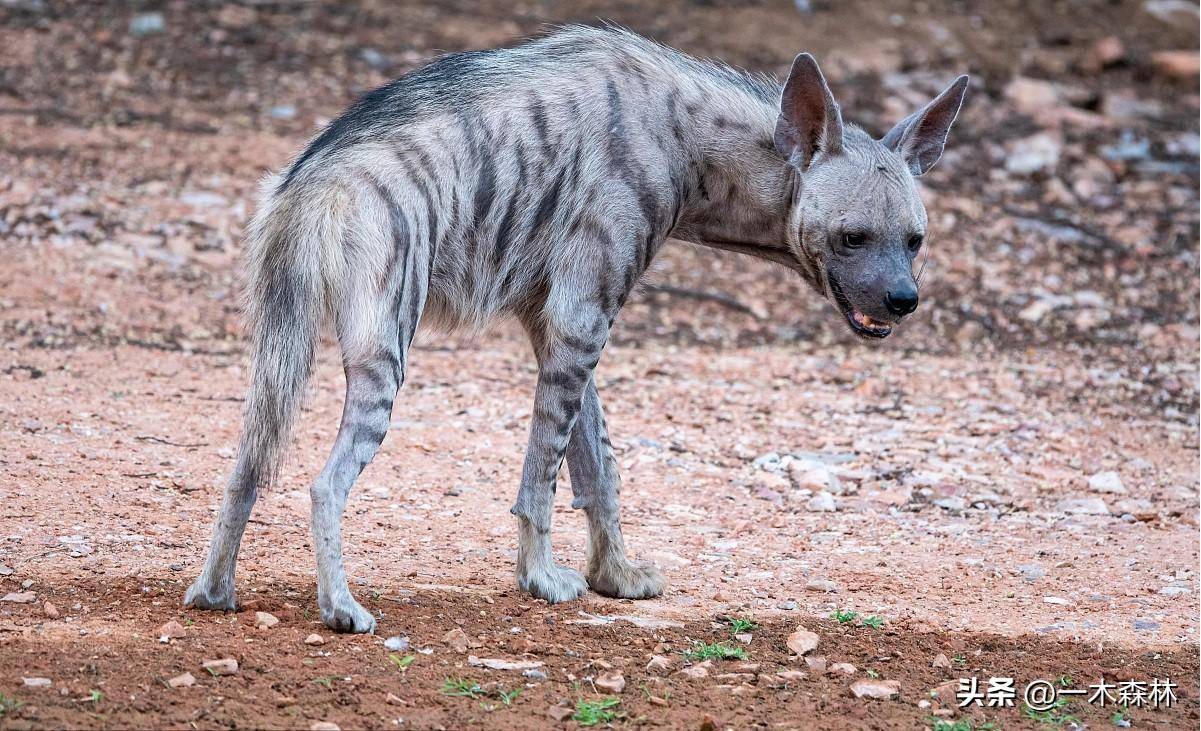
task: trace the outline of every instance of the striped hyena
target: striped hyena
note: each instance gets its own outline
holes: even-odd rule
[[[449,55],[365,95],[314,139],[282,175],[268,180],[248,231],[247,315],[253,339],[252,379],[236,466],[227,485],[204,570],[186,594],[186,604],[206,608],[233,609],[235,556],[256,496],[275,476],[313,361],[320,328],[331,320],[342,349],[347,389],[340,429],[328,461],[310,489],[321,618],[336,631],[371,632],[376,621],[351,595],[343,565],[340,523],[349,490],[386,436],[395,395],[405,379],[408,349],[419,322],[477,329],[498,315],[514,315],[528,330],[539,369],[527,451],[513,513],[519,521],[518,587],[552,603],[577,598],[589,587],[607,596],[643,598],[660,595],[665,582],[654,566],[627,558],[619,523],[619,477],[593,375],[615,316],[668,237],[783,263],[834,304],[857,335],[881,338],[918,304],[912,263],[926,231],[926,216],[913,180],[938,160],[968,84],[965,76],[878,141],[844,120],[812,55],[797,56],[785,84],[679,53],[617,28],[570,27],[513,48]],[[556,476],[566,458],[576,507],[585,511],[590,531],[585,574],[552,561],[550,531]]]

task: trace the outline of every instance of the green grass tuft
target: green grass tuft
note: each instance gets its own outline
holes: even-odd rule
[[[612,697],[607,697],[592,701],[581,699],[576,703],[576,711],[571,718],[583,726],[587,727],[614,720],[618,714],[614,709],[621,704],[621,699]]]
[[[758,625],[753,621],[746,618],[731,617],[727,619],[730,626],[731,634],[737,634],[746,633],[756,629]]]
[[[683,653],[684,657],[691,661],[702,661],[712,659],[728,660],[733,659],[745,660],[747,656],[746,648],[729,645],[723,642],[707,644],[697,642],[693,649]]]
[[[837,610],[829,616],[840,624],[846,624],[854,622],[858,617],[858,613],[850,610]]]

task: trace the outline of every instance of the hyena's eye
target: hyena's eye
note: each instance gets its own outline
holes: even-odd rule
[[[920,234],[915,234],[908,240],[908,247],[911,252],[917,252],[921,247],[923,243],[923,236]]]
[[[862,248],[867,242],[867,237],[865,234],[857,232],[844,232],[842,242],[845,247],[851,249]]]

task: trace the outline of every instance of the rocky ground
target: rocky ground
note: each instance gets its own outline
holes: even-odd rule
[[[529,727],[598,723],[704,727],[889,728],[1071,725],[1197,727],[1198,523],[1198,126],[1196,5],[1178,2],[1039,4],[1000,2],[975,15],[958,2],[858,4],[758,2],[634,3],[146,3],[125,5],[0,2],[0,334],[0,527],[0,727],[62,726]],[[259,175],[278,166],[355,95],[444,51],[509,43],[548,22],[608,17],[695,53],[779,73],[800,48],[817,54],[848,117],[879,133],[963,70],[974,75],[971,95],[943,161],[923,180],[932,227],[920,311],[895,336],[873,348],[854,339],[832,310],[783,270],[678,244],[668,249],[620,322],[598,373],[623,474],[626,536],[632,552],[660,563],[671,585],[662,600],[634,603],[599,598],[550,608],[511,589],[515,533],[507,510],[516,487],[534,376],[528,348],[510,324],[471,340],[422,335],[386,446],[359,483],[346,517],[348,563],[362,601],[381,616],[378,638],[333,637],[315,621],[306,491],[335,434],[342,390],[336,353],[326,347],[283,483],[261,500],[245,542],[239,583],[244,610],[228,617],[180,609],[181,590],[196,572],[235,442],[244,380],[244,346],[233,296],[241,234]],[[1180,683],[1173,708],[1102,709],[1078,699],[1039,718],[1017,708],[960,710],[945,698],[948,680],[1005,675],[1088,684],[1171,677]],[[554,540],[564,561],[583,561],[584,524],[562,501]],[[742,648],[746,659],[687,658],[698,642]],[[798,655],[787,640],[800,625],[818,635],[818,647]],[[525,663],[509,670],[480,665],[480,657]],[[730,618],[754,620],[756,630],[733,633]]]

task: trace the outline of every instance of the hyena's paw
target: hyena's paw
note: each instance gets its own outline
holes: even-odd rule
[[[344,594],[336,601],[327,603],[319,602],[320,615],[323,622],[334,631],[342,633],[374,634],[376,626],[376,621],[369,611],[364,608],[348,594]]]
[[[213,586],[201,576],[188,589],[185,594],[184,601],[184,606],[205,610],[232,611],[236,609],[236,600],[233,586]]]
[[[588,583],[580,572],[564,566],[550,564],[544,567],[538,567],[518,575],[518,585],[520,589],[551,604],[578,599],[587,591]]]
[[[646,561],[629,561],[624,559],[619,561],[595,561],[589,566],[588,585],[597,593],[608,597],[634,599],[646,599],[660,596],[665,588],[665,580],[655,565]]]

